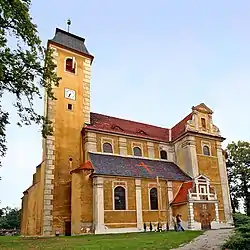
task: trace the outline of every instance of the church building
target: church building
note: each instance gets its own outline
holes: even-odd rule
[[[177,214],[181,214],[184,228],[191,230],[222,228],[230,225],[232,221],[230,198],[225,159],[221,144],[226,139],[221,136],[219,129],[213,124],[212,116],[213,111],[203,103],[190,107],[190,113],[171,128],[165,128],[91,112],[90,107],[91,67],[94,57],[90,54],[85,45],[85,39],[60,29],[56,29],[54,38],[48,41],[48,47],[53,48],[53,56],[58,76],[62,78],[58,87],[53,86],[53,91],[57,100],[52,100],[45,95],[45,116],[51,120],[53,127],[53,135],[43,139],[43,151],[42,162],[36,167],[32,185],[23,192],[22,203],[21,234],[25,236],[45,236],[54,235],[57,231],[62,235],[78,235],[90,233],[99,234],[125,232],[139,232],[144,230],[144,224],[148,229],[150,223],[156,228],[159,221],[163,226],[173,228],[174,219]]]

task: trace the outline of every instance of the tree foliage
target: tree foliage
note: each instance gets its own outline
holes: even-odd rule
[[[0,209],[0,229],[20,229],[21,211],[21,210],[17,208],[13,208],[8,207]]]
[[[244,199],[244,205],[247,215],[250,215],[250,142],[238,141],[237,143],[233,142],[227,146],[227,166],[229,181],[231,197],[233,208],[234,210],[238,208],[239,204],[239,199]]]
[[[18,123],[19,126],[26,125],[37,124],[41,126],[42,133],[43,137],[52,134],[51,124],[49,120],[35,111],[34,104],[34,99],[37,97],[42,98],[41,93],[41,87],[45,87],[48,97],[55,99],[52,90],[53,85],[58,86],[60,80],[55,71],[56,66],[53,61],[53,50],[44,48],[38,35],[37,26],[33,23],[29,12],[31,0],[0,0],[0,157],[4,156],[7,150],[6,143],[6,127],[10,122],[9,112],[4,106],[2,102],[5,93],[9,93],[15,97],[14,106],[20,119]]]

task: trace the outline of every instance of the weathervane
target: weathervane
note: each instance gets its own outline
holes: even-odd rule
[[[69,18],[67,21],[68,29],[68,33],[69,31],[69,29],[71,24],[71,20]]]

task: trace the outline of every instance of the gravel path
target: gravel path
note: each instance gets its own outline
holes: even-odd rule
[[[223,244],[229,237],[233,232],[233,229],[221,229],[217,230],[211,230],[207,231],[203,234],[196,238],[194,240],[187,244],[183,246],[176,249],[174,250],[192,250],[196,249],[203,250],[218,250],[222,249],[220,248]]]

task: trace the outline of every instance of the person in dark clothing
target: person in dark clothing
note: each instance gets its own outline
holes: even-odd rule
[[[177,231],[185,231],[181,224],[182,220],[181,219],[181,215],[177,214],[176,219],[177,227]]]

